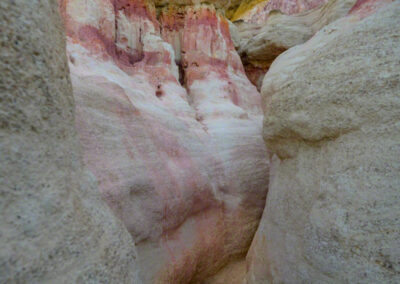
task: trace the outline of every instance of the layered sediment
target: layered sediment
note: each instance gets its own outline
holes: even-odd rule
[[[82,145],[85,164],[97,179],[102,197],[128,228],[137,246],[141,278],[147,283],[185,283],[201,281],[214,274],[229,262],[244,258],[255,232],[264,207],[268,184],[268,154],[261,135],[262,119],[261,96],[247,78],[230,36],[229,25],[224,16],[211,5],[171,6],[156,9],[153,3],[144,1],[74,1],[62,2],[68,40],[68,53],[76,106],[76,125]]]

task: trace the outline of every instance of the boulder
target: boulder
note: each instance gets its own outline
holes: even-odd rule
[[[267,145],[274,155],[271,165],[271,177],[267,205],[247,259],[248,264],[247,283],[398,283],[400,279],[400,252],[399,248],[400,230],[399,208],[400,204],[400,65],[400,1],[358,1],[348,16],[325,27],[306,43],[295,47],[282,54],[272,65],[264,80],[262,92],[266,107],[264,126],[264,137]]]
[[[57,1],[40,0],[34,1],[16,1],[6,0],[0,2],[0,96],[1,100],[0,111],[1,137],[0,154],[2,161],[0,165],[0,209],[2,217],[0,223],[0,283],[142,283],[138,278],[136,263],[136,251],[132,238],[122,223],[101,199],[94,177],[82,166],[80,149],[74,123],[74,104],[65,47],[65,36],[58,11]]]
[[[257,22],[237,22],[238,36],[240,40],[238,51],[245,60],[255,66],[260,66],[269,67],[276,57],[286,50],[297,45],[302,44],[308,40],[318,31],[326,25],[346,15],[355,4],[356,0],[331,0],[323,5],[295,14],[286,14],[278,10],[268,11],[268,16],[265,20]]]

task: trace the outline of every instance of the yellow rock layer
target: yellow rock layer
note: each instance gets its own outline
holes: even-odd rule
[[[244,0],[240,5],[234,14],[231,18],[231,21],[234,21],[239,20],[257,5],[261,3],[264,3],[270,1],[268,0]]]

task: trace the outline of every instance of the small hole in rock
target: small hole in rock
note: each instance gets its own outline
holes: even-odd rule
[[[156,95],[159,99],[162,95],[163,96],[164,93],[163,92],[161,89],[161,85],[158,85],[157,88],[156,93]]]

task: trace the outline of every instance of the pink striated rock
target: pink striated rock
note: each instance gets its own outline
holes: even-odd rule
[[[188,9],[185,24],[183,38],[183,66],[185,70],[186,84],[194,106],[203,117],[208,118],[215,118],[219,116],[232,116],[239,119],[251,116],[256,116],[262,112],[261,107],[261,99],[255,87],[250,84],[245,74],[241,60],[235,49],[229,33],[229,24],[223,17],[216,15],[214,9],[204,6],[203,6]],[[228,108],[227,101],[232,105]]]
[[[353,7],[349,12],[349,16],[350,15],[356,16],[358,20],[360,20],[374,13],[380,8],[389,3],[394,2],[394,0],[357,0],[357,1]]]
[[[200,282],[217,272],[228,263],[244,257],[252,240],[264,207],[268,181],[268,155],[262,139],[262,112],[260,95],[247,78],[239,57],[230,38],[228,22],[210,6],[203,5],[165,10],[157,21],[154,6],[148,1],[65,0],[61,4],[68,34],[68,52],[76,106],[76,125],[83,148],[85,163],[96,178],[103,198],[129,230],[137,245],[139,273],[144,283],[179,283]]]
[[[268,67],[259,67],[255,66],[250,63],[246,63],[244,66],[246,74],[249,79],[252,83],[252,84],[256,86],[258,91],[261,91],[262,83],[264,77],[268,70]]]

